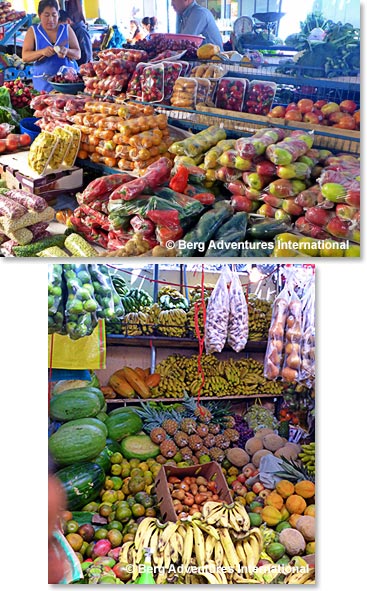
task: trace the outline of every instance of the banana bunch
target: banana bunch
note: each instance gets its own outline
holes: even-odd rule
[[[121,298],[122,298],[129,292],[129,288],[127,287],[126,283],[122,278],[117,275],[113,275],[115,276],[112,276],[112,281],[116,291],[120,297]]]
[[[173,288],[169,286],[164,286],[159,290],[158,297],[158,302],[162,310],[181,309],[187,311],[189,308],[189,302],[178,290]]]
[[[284,580],[284,584],[316,584],[315,577],[315,568],[310,568],[306,562],[307,561],[302,561],[305,562],[305,567],[301,568],[296,572],[293,572],[286,576]]]
[[[154,330],[154,326],[151,322],[149,314],[142,312],[130,312],[123,317],[122,324],[122,328],[125,334],[129,336],[137,336],[153,334]]]
[[[158,320],[161,309],[159,305],[160,304],[155,303],[147,309],[147,312],[149,316],[150,320],[150,322],[154,325],[158,324]]]
[[[299,458],[300,458],[303,464],[307,469],[310,474],[315,474],[315,451],[316,453],[315,445],[315,441],[310,443],[301,445],[302,450],[299,454]]]
[[[214,525],[218,527],[222,527],[227,529],[231,529],[235,532],[247,532],[250,528],[250,519],[244,506],[236,501],[229,505],[214,501],[207,501],[202,508],[202,514],[205,521],[208,525]]]
[[[203,387],[202,384],[202,380],[198,379],[192,382],[189,387],[189,391],[192,396],[196,396],[202,385],[201,394],[203,396],[215,396],[222,397],[230,395],[229,388],[229,384],[225,379],[220,376],[212,376],[205,379]]]
[[[185,336],[186,330],[186,312],[182,309],[172,309],[170,310],[165,310],[161,311],[158,317],[158,329],[160,333],[166,336],[175,337],[181,337]]]
[[[176,378],[171,376],[161,377],[160,383],[155,387],[151,389],[152,396],[156,398],[160,397],[171,398],[184,398],[185,394],[185,389],[184,384],[181,379]]]
[[[272,304],[266,300],[259,299],[255,294],[249,294],[248,299],[248,313],[249,335],[249,340],[255,341],[267,339],[271,321],[272,313]]]

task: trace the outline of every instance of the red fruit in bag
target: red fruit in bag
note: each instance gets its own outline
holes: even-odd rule
[[[339,238],[347,238],[349,233],[350,227],[350,222],[346,221],[347,220],[342,220],[336,216],[328,222],[325,228],[326,231],[333,236]]]
[[[335,211],[331,211],[315,206],[317,207],[312,207],[307,210],[305,215],[305,219],[309,222],[323,228],[325,228],[328,223],[335,215]]]

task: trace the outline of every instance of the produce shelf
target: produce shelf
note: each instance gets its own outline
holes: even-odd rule
[[[21,19],[2,24],[1,27],[3,30],[3,35],[0,35],[1,45],[8,45],[14,35],[23,27],[27,27],[31,26],[32,22],[32,15],[26,15]]]
[[[151,335],[147,336],[131,336],[107,334],[106,339],[107,346],[121,346],[144,347],[149,347],[153,346],[171,348],[194,349],[198,349],[198,342],[196,338],[182,337],[164,337]],[[249,341],[244,350],[246,352],[266,352],[267,341]],[[226,346],[222,351],[230,351],[234,352],[231,348]]]
[[[145,402],[160,402],[169,403],[173,404],[178,403],[184,400],[184,398],[150,398],[144,399],[140,398],[136,399],[128,398],[130,399],[106,399],[106,403],[109,405],[110,404],[115,406],[123,404],[135,404]],[[247,399],[268,398],[278,398],[282,396],[282,394],[277,395],[269,394],[255,394],[257,395],[239,396],[205,396],[207,397],[200,396],[200,401],[221,400],[236,400],[243,401]]]

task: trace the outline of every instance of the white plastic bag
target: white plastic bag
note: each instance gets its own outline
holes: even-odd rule
[[[205,348],[207,354],[222,351],[227,341],[229,314],[229,287],[232,278],[228,267],[225,265],[208,302],[206,315],[205,338]]]
[[[288,312],[289,292],[286,285],[276,298],[273,305],[272,319],[269,331],[268,342],[264,360],[264,377],[273,380],[277,378],[281,374],[283,347],[286,321]]]
[[[301,353],[301,361],[300,380],[305,382],[308,387],[313,387],[315,376],[315,285],[311,281],[307,293],[304,298],[304,305],[302,313],[302,330]]]
[[[228,343],[235,352],[239,352],[244,349],[247,343],[249,330],[248,323],[248,308],[246,299],[238,273],[236,271],[232,271],[232,279],[229,291],[229,309],[228,332]]]
[[[302,336],[302,302],[292,287],[290,294],[285,330],[284,357],[284,362],[282,372],[282,376],[283,380],[290,383],[294,383],[299,381],[300,375],[301,361],[300,352]]]

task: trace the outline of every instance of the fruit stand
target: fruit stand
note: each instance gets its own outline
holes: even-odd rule
[[[307,74],[307,65],[292,62],[292,74],[276,70],[290,68],[289,64],[266,64],[262,58],[244,56],[240,62],[209,44],[197,48],[191,41],[157,35],[132,47],[99,51],[93,62],[82,65],[76,79],[56,74],[53,83],[58,92],[30,98],[16,81],[15,99],[31,105],[36,129],[31,146],[24,154],[0,155],[0,167],[5,193],[1,198],[0,252],[4,256],[114,257],[137,256],[180,257],[215,256],[246,257],[360,257],[360,144],[359,77],[340,79],[331,68],[325,57],[324,74],[317,78]],[[357,31],[347,29],[349,44],[358,47]],[[40,233],[28,229],[39,223],[44,224]],[[339,41],[333,40],[337,53],[340,49]],[[21,192],[34,193],[31,199]],[[33,209],[36,196],[39,210]]]
[[[309,265],[139,265],[50,265],[48,293],[49,319],[49,449],[57,476],[65,488],[67,503],[58,532],[81,567],[73,583],[146,583],[149,574],[151,583],[211,584],[272,583],[298,584],[315,582],[315,449],[314,402],[315,302],[314,267]],[[54,378],[55,367],[75,368],[75,358],[79,369],[92,370],[88,380],[82,380]],[[59,359],[70,346],[74,353],[72,366]],[[94,363],[90,338],[100,350]]]

